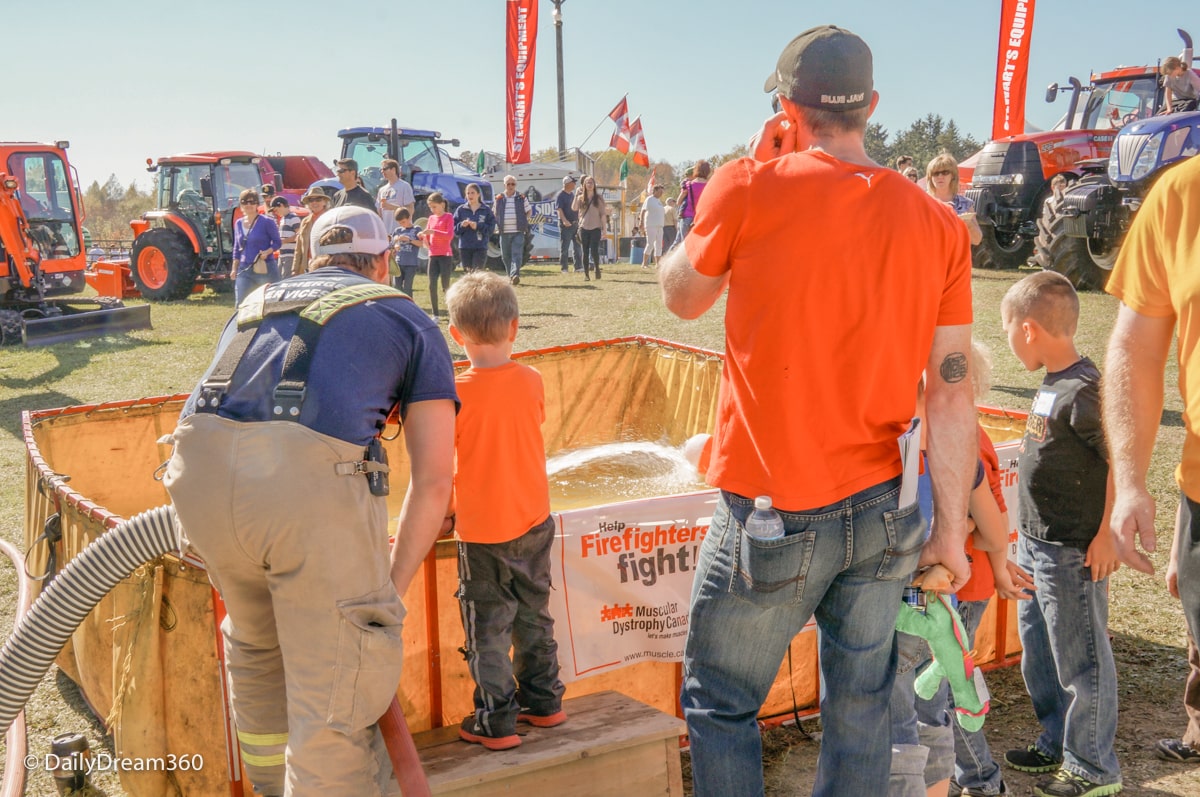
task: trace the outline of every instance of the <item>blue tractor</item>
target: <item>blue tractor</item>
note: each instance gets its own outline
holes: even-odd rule
[[[471,168],[452,158],[440,145],[459,146],[459,141],[442,139],[437,131],[401,128],[393,118],[389,127],[357,127],[340,130],[338,134],[342,141],[341,158],[351,158],[357,162],[364,188],[374,196],[384,181],[381,168],[382,160],[390,158],[399,162],[402,178],[412,185],[415,197],[414,220],[429,216],[426,198],[435,191],[441,192],[448,200],[450,212],[465,201],[465,190],[468,183],[479,185],[484,203],[490,203],[494,197],[491,185]]]
[[[1116,135],[1109,158],[1078,162],[1084,176],[1068,188],[1058,202],[1050,201],[1044,215],[1048,258],[1047,267],[1068,277],[1077,288],[1102,290],[1116,261],[1120,246],[1143,200],[1158,177],[1174,165],[1200,153],[1200,110],[1151,117],[1129,122]]]

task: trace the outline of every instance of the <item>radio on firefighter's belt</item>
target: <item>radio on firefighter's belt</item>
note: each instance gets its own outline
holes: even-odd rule
[[[365,461],[367,468],[367,476],[370,492],[376,496],[387,496],[389,492],[389,479],[388,474],[390,470],[388,463],[386,450],[383,446],[380,438],[376,437],[367,445]],[[382,467],[372,469],[371,465],[378,465]]]

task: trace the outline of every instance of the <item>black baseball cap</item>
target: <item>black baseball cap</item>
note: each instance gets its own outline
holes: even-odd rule
[[[823,25],[806,30],[791,41],[779,57],[776,68],[764,83],[764,92],[778,92],[800,106],[835,111],[860,109],[871,105],[873,89],[873,62],[871,50],[861,38],[849,31],[832,25]]]

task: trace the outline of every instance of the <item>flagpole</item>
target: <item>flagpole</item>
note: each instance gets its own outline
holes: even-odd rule
[[[607,121],[612,121],[610,116],[606,115],[605,116],[581,143],[577,145],[577,149],[582,149],[584,145],[600,128]],[[623,99],[627,99],[627,93],[621,98]]]

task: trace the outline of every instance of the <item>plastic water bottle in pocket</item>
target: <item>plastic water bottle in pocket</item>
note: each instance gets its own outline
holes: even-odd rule
[[[745,524],[745,531],[751,536],[761,540],[777,539],[783,537],[785,533],[783,521],[780,515],[773,507],[771,498],[767,496],[758,496],[754,502],[754,510],[748,518]]]

